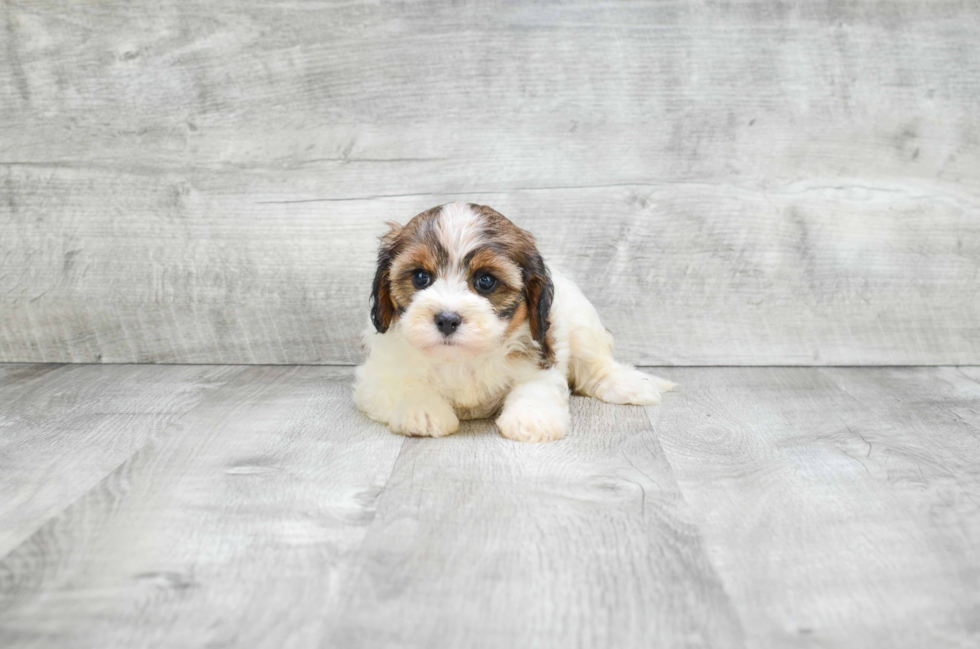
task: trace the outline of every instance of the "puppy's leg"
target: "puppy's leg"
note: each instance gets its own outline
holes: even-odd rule
[[[459,421],[453,408],[445,398],[430,389],[420,389],[416,390],[406,389],[388,416],[388,424],[391,431],[402,435],[441,437],[458,431]]]
[[[594,397],[606,402],[615,404],[656,405],[661,402],[661,394],[676,387],[673,382],[640,371],[628,365],[616,361],[613,356],[613,337],[602,325],[592,305],[583,296],[579,314],[569,331],[570,362],[572,385],[576,393]]]
[[[661,394],[675,388],[675,383],[641,371],[616,361],[610,357],[603,362],[589,365],[583,373],[589,378],[576,387],[578,393],[597,398],[607,403],[641,405],[658,405],[661,401]]]
[[[554,367],[535,372],[530,379],[515,386],[506,397],[501,414],[496,423],[502,435],[509,439],[525,442],[542,442],[562,439],[566,434],[569,423],[569,390],[567,380],[559,368]]]
[[[354,396],[354,403],[372,419],[387,424],[392,432],[410,436],[425,436],[440,437],[456,432],[459,426],[459,421],[450,403],[428,385],[396,373],[377,371],[371,363],[357,369]]]

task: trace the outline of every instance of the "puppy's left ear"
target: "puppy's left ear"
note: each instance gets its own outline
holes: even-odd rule
[[[386,332],[395,318],[397,311],[390,290],[390,269],[394,255],[397,238],[403,227],[395,222],[386,222],[391,230],[382,237],[378,255],[378,264],[372,287],[371,302],[371,316],[372,322],[378,332],[382,334]]]
[[[550,325],[550,317],[552,304],[554,296],[554,287],[547,268],[541,256],[533,247],[531,253],[523,267],[523,277],[528,310],[528,319],[532,336],[536,342],[540,345],[542,366],[546,368],[554,364],[554,352],[549,341],[548,332]]]

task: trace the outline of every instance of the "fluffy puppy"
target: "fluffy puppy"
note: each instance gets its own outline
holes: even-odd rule
[[[613,338],[603,326],[595,309],[574,283],[546,266],[531,235],[488,206],[452,202],[417,215],[405,226],[389,223],[390,231],[382,237],[371,299],[371,323],[363,336],[369,358],[357,370],[353,400],[364,413],[400,434],[441,437],[457,431],[460,419],[495,417],[502,436],[516,441],[539,442],[562,439],[569,428],[569,390],[615,404],[651,405],[659,403],[661,394],[675,385],[613,360]]]

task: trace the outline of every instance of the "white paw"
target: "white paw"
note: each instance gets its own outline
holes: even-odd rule
[[[441,437],[458,431],[459,421],[452,407],[442,399],[434,398],[416,400],[408,399],[393,411],[388,419],[388,424],[391,431],[403,435]]]
[[[515,441],[535,443],[560,440],[564,437],[568,429],[569,419],[568,409],[555,404],[537,404],[524,401],[508,405],[496,421],[497,426],[504,437]]]
[[[661,401],[661,393],[669,391],[677,385],[672,382],[631,368],[622,368],[615,371],[606,376],[595,388],[595,397],[605,402],[616,404],[647,405],[658,405]]]

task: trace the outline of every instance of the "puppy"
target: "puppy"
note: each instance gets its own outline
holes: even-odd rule
[[[489,207],[456,202],[436,207],[416,216],[404,226],[389,222],[390,231],[382,237],[371,297],[371,323],[363,336],[369,358],[356,371],[354,402],[364,413],[400,434],[439,437],[456,432],[460,419],[495,417],[500,433],[506,438],[530,443],[563,439],[569,427],[569,390],[615,404],[651,405],[660,403],[660,394],[675,385],[613,360],[613,336],[604,328],[595,309],[574,283],[545,265],[532,235]]]

